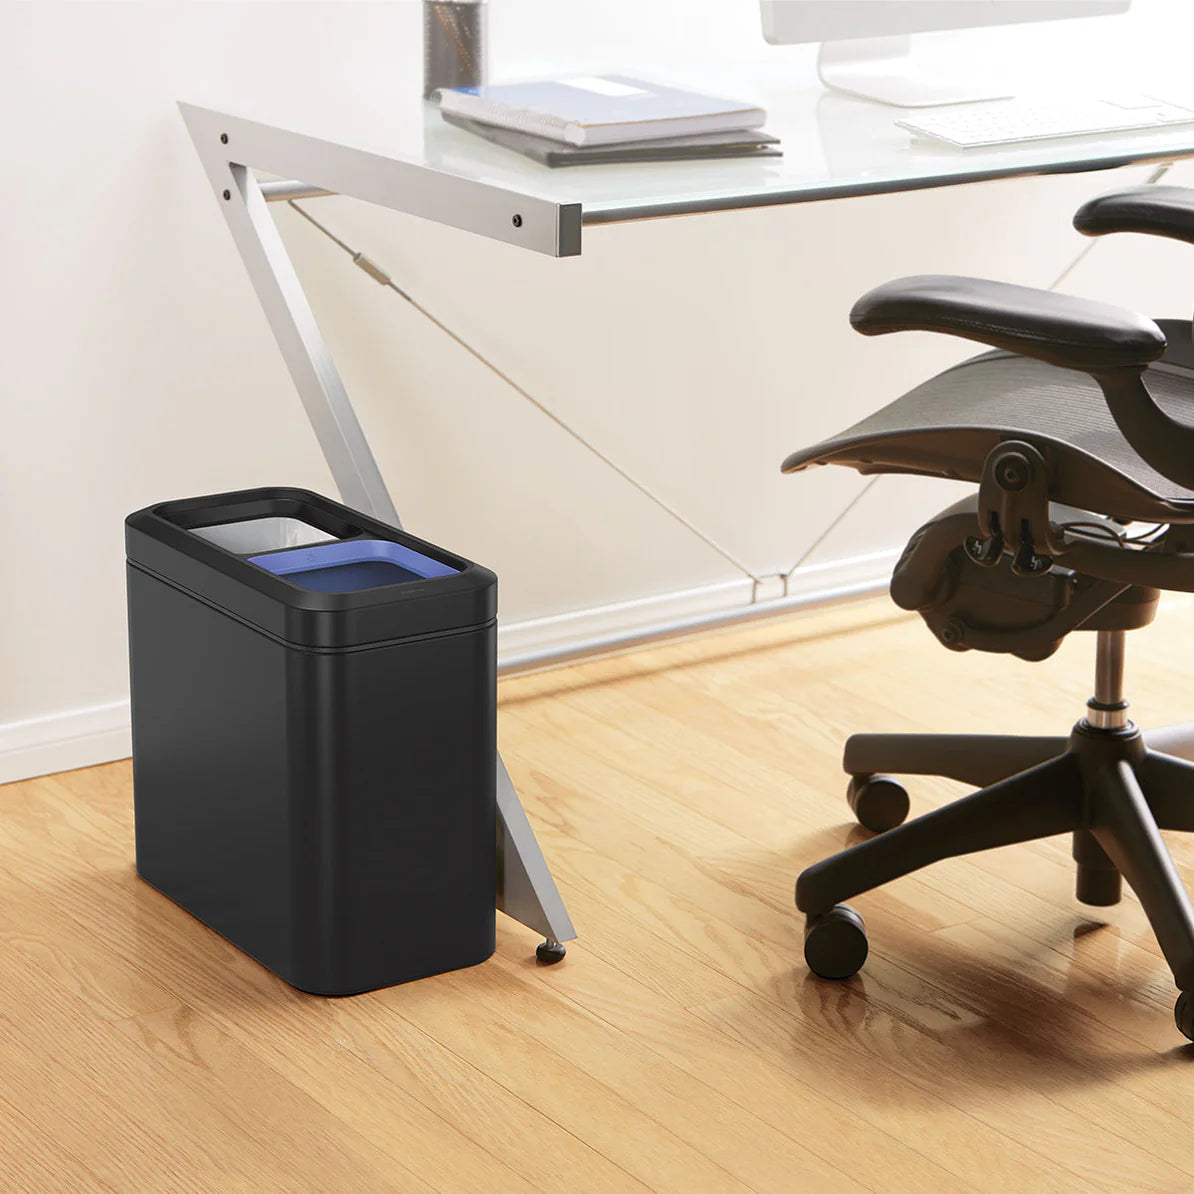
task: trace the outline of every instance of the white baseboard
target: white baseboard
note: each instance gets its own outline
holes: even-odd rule
[[[647,632],[652,628],[749,607],[752,600],[752,582],[743,579],[548,617],[507,624],[499,628],[499,660],[568,650],[571,644]],[[129,701],[125,699],[106,704],[0,725],[0,784],[129,757],[131,750]],[[883,584],[889,575],[898,553],[889,551],[803,568],[789,580],[787,596],[813,602],[845,590]],[[769,582],[758,598],[767,601],[778,596]]]
[[[746,603],[750,600],[751,582],[745,578],[728,582],[518,622],[499,624],[498,639],[499,665],[507,657],[549,651],[554,648],[565,648],[574,642],[624,633],[667,620],[716,612]]]
[[[131,745],[129,701],[125,699],[111,703],[0,725],[0,784],[129,757]]]
[[[521,667],[520,661],[542,660],[542,666],[552,666],[552,657],[557,654],[563,659],[579,644],[614,643],[618,638],[664,632],[680,623],[698,623],[707,616],[711,623],[720,615],[751,610],[763,604],[812,604],[837,597],[848,591],[857,592],[886,585],[900,551],[888,550],[821,564],[805,565],[784,583],[781,577],[766,577],[756,593],[754,583],[747,578],[547,617],[500,625],[498,641],[499,666]]]

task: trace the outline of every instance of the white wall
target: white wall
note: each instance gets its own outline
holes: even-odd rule
[[[117,756],[127,750],[122,516],[149,502],[271,482],[332,491],[328,476],[174,106],[181,97],[328,133],[340,108],[407,103],[419,90],[417,4],[4,4],[0,8],[0,539],[6,554],[0,600],[0,780]],[[781,479],[776,466],[787,450],[840,428],[965,351],[958,343],[919,336],[867,342],[851,334],[843,316],[862,289],[903,272],[960,271],[1047,286],[1082,247],[1067,220],[1077,203],[1118,180],[1103,175],[1062,177],[589,229],[581,259],[553,261],[340,198],[318,201],[321,218],[392,271],[421,301],[759,572],[786,570],[857,491],[861,480],[843,469]],[[745,600],[734,569],[655,509],[289,212],[280,211],[280,224],[409,528],[497,569],[506,649],[698,606]],[[493,57],[507,72],[602,67],[711,53],[748,54],[758,35],[750,0],[571,5],[585,35],[546,44],[526,5],[497,0],[492,9]],[[919,519],[951,498],[943,484],[885,477],[814,556],[816,585],[881,569]],[[1190,307],[1181,248],[1126,240],[1097,248],[1067,286],[1177,316]],[[595,609],[655,597],[627,614]]]

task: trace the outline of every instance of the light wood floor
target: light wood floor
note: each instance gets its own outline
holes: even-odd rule
[[[1065,732],[1086,698],[1094,643],[1078,634],[1047,664],[943,652],[919,624],[877,601],[503,683],[500,743],[581,935],[560,967],[536,967],[533,934],[501,918],[496,957],[471,970],[345,1001],[297,994],[134,878],[129,764],[113,764],[0,788],[0,1171],[5,1191],[559,1191],[1184,1191],[1194,1189],[1194,1146],[1189,1128],[1194,1057],[1172,1027],[1172,983],[1134,899],[1098,917],[1073,901],[1068,845],[1063,839],[945,863],[855,901],[869,922],[872,955],[861,977],[841,985],[811,980],[805,972],[791,886],[801,867],[853,840],[839,762],[841,741],[851,729]],[[1194,604],[1185,602],[1133,637],[1129,673],[1136,717],[1150,725],[1194,715]],[[957,790],[938,780],[913,784],[914,812]],[[1173,842],[1180,865],[1194,879],[1194,843]]]

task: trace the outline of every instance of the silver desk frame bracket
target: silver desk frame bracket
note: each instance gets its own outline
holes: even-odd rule
[[[392,499],[272,217],[254,169],[303,182],[303,193],[346,195],[553,256],[579,256],[581,240],[581,204],[562,204],[460,177],[422,165],[397,160],[187,104],[178,105],[293,380],[343,501],[397,527],[402,526]],[[497,907],[545,937],[537,954],[544,963],[559,960],[575,930],[500,755],[497,761]]]

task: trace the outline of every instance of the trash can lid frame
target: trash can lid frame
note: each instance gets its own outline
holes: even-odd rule
[[[496,617],[496,575],[478,564],[311,491],[290,487],[269,487],[159,503],[133,513],[126,520],[127,562],[289,643],[319,650],[369,645],[418,635],[473,628]],[[338,542],[319,546],[354,550],[351,544],[382,540],[428,561],[439,574],[400,583],[336,592],[305,588],[194,532],[198,529],[240,520],[278,516],[296,517],[326,532]]]

